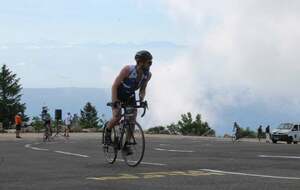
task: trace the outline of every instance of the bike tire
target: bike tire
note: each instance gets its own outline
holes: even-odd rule
[[[109,163],[112,164],[116,161],[117,155],[117,149],[115,145],[116,135],[115,129],[113,128],[111,132],[111,136],[112,142],[111,144],[107,144],[105,141],[106,128],[106,124],[103,130],[102,136],[102,140],[103,150],[105,156],[105,160]]]
[[[237,139],[236,140],[236,135],[232,135],[232,138],[231,136],[232,143],[235,143]]]
[[[135,122],[134,130],[132,130],[132,127],[127,127],[129,128],[125,130],[125,135],[124,140],[126,141],[126,139],[127,135],[131,135],[129,133],[133,134],[133,138],[130,138],[130,142],[125,142],[132,150],[132,154],[131,155],[127,155],[127,153],[123,151],[122,150],[122,155],[124,160],[128,166],[133,167],[139,165],[143,158],[145,150],[145,139],[143,130],[139,123]]]
[[[49,143],[50,139],[50,131],[49,126],[46,126],[43,136],[43,142],[44,142],[48,141]]]

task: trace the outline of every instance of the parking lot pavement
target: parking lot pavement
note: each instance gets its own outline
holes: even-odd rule
[[[299,145],[275,144],[269,144],[245,141],[234,144],[227,139],[172,136],[146,136],[146,151],[143,161],[138,167],[132,168],[127,166],[120,156],[114,165],[105,163],[101,145],[101,135],[97,133],[88,134],[73,134],[68,140],[61,136],[57,137],[51,142],[42,143],[41,134],[24,134],[22,140],[16,140],[10,135],[0,135],[0,182],[0,189],[103,189],[163,189],[276,189],[300,189],[300,152]]]

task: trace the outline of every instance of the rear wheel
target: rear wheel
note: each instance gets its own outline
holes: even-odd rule
[[[145,139],[143,131],[140,125],[136,122],[135,125],[129,126],[126,128],[124,138],[124,145],[131,150],[131,154],[129,154],[129,156],[127,151],[122,151],[122,155],[124,159],[128,166],[134,167],[138,165],[142,160],[144,155],[145,147]]]
[[[236,135],[234,133],[231,138],[233,144],[234,142],[235,144],[236,139]]]
[[[51,133],[51,126],[49,125],[47,125],[46,124],[44,133],[43,138],[43,142],[50,141]]]
[[[105,158],[108,163],[112,164],[116,161],[117,155],[117,149],[115,143],[116,145],[116,133],[114,127],[111,131],[111,138],[112,142],[111,143],[107,143],[105,140],[105,137],[107,133],[106,127],[107,125],[106,123],[105,126],[103,130],[102,137],[103,150],[104,152]]]

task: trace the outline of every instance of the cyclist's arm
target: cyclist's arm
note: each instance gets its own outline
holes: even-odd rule
[[[152,74],[150,73],[148,80],[141,86],[139,93],[139,97],[141,101],[143,101],[146,94],[146,88],[148,83],[151,78]]]
[[[118,101],[117,94],[117,90],[118,88],[121,84],[123,80],[127,77],[128,77],[128,76],[130,72],[130,68],[129,66],[125,66],[121,71],[117,77],[116,78],[112,86],[112,102],[114,102]]]

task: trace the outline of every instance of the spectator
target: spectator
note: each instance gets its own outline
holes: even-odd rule
[[[262,130],[262,126],[260,125],[257,131],[257,136],[259,140],[259,143],[261,138],[262,138],[263,134]]]
[[[64,136],[69,137],[69,132],[71,128],[72,120],[72,114],[71,116],[70,112],[68,112],[66,118],[65,119],[65,123],[67,127],[66,126]]]
[[[20,137],[20,133],[22,122],[21,113],[19,112],[15,117],[16,132],[16,138],[22,138]]]
[[[270,127],[269,125],[268,125],[265,130],[266,136],[266,143],[270,143],[271,141]]]

